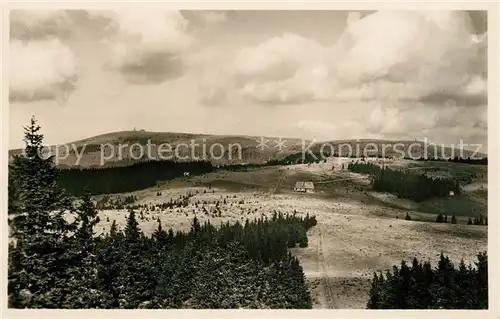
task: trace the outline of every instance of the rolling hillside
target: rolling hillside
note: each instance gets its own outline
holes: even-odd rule
[[[318,155],[322,151],[324,155],[328,156],[333,148],[334,153],[344,156],[349,155],[349,148],[354,153],[358,152],[361,157],[365,148],[368,155],[383,154],[390,157],[414,156],[418,157],[424,155],[425,142],[405,141],[371,140],[340,140],[314,143],[296,138],[282,138],[283,144],[281,151],[278,147],[279,138],[273,137],[264,137],[265,147],[260,146],[261,137],[253,136],[196,134],[163,132],[133,131],[124,131],[100,135],[66,144],[70,150],[68,154],[64,152],[64,146],[59,146],[59,151],[58,165],[62,167],[75,166],[87,167],[100,166],[120,166],[129,165],[138,161],[150,159],[160,159],[159,153],[170,154],[178,160],[194,160],[199,159],[210,160],[214,165],[246,163],[262,163],[271,159],[281,159],[286,157],[300,159],[303,151],[308,150]],[[428,146],[428,156],[447,157],[451,155],[460,156],[459,150],[437,147],[436,154],[433,147]],[[9,150],[10,156],[22,153],[21,149]],[[463,150],[464,157],[471,156],[474,152]],[[148,141],[150,141],[150,157],[148,153]],[[161,144],[168,144],[168,147],[159,148]],[[479,157],[485,157],[485,154],[475,154]],[[82,160],[77,161],[79,153]],[[141,159],[141,147],[144,154]],[[375,144],[378,151],[373,151]],[[213,146],[212,157],[210,150]]]

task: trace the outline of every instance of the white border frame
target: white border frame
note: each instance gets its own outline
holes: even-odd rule
[[[147,310],[19,310],[7,309],[7,265],[8,233],[7,216],[2,216],[2,278],[2,318],[23,318],[34,317],[55,319],[72,317],[77,318],[97,317],[102,318],[135,318],[150,317],[163,318],[167,316],[178,318],[202,317],[207,318],[261,318],[265,317],[290,319],[307,317],[328,318],[334,317],[365,318],[424,318],[428,319],[445,317],[462,318],[500,318],[498,300],[500,283],[498,258],[499,254],[499,205],[498,201],[499,187],[499,147],[500,130],[495,121],[499,119],[499,100],[498,96],[499,80],[498,76],[499,64],[499,3],[495,1],[484,2],[476,1],[408,2],[345,1],[311,2],[300,1],[248,2],[198,1],[168,2],[132,1],[114,2],[67,1],[49,2],[18,2],[2,3],[2,48],[0,55],[2,62],[2,73],[0,89],[2,100],[1,124],[2,129],[0,167],[2,187],[0,193],[2,212],[7,212],[7,175],[9,122],[8,79],[9,18],[9,9],[90,9],[111,10],[121,6],[156,6],[164,9],[273,10],[450,10],[488,10],[488,16],[488,159],[489,163],[488,172],[489,189],[488,208],[489,213],[488,240],[489,272],[489,310],[483,310],[322,310]]]

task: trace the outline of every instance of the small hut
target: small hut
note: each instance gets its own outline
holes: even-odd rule
[[[314,184],[313,182],[297,181],[294,188],[294,191],[298,192],[302,192],[311,193],[314,191]]]

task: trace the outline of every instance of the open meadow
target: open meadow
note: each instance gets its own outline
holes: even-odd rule
[[[308,248],[292,248],[293,254],[298,257],[310,284],[314,308],[365,308],[373,272],[387,269],[404,259],[410,262],[413,258],[434,263],[442,251],[457,265],[462,258],[466,264],[474,262],[477,251],[487,250],[487,226],[467,225],[467,217],[486,213],[486,168],[460,164],[447,164],[445,170],[463,173],[472,170],[479,170],[482,176],[469,185],[480,184],[484,187],[479,189],[470,187],[459,196],[441,199],[433,199],[419,203],[397,198],[393,195],[371,191],[368,176],[347,171],[346,165],[354,159],[333,158],[318,164],[305,164],[267,167],[242,171],[219,171],[203,175],[179,178],[159,184],[155,187],[124,194],[110,195],[116,197],[133,195],[138,198],[135,204],[142,205],[137,214],[141,229],[147,234],[153,233],[160,220],[164,228],[188,231],[194,216],[202,223],[209,220],[213,224],[243,222],[263,216],[271,217],[274,211],[316,216],[318,224],[308,231]],[[114,219],[120,228],[126,224],[127,210],[108,209],[99,211],[100,223],[95,227],[98,233],[106,233]],[[451,205],[458,201],[461,210],[456,212],[458,224],[434,223],[440,205]],[[296,181],[314,181],[314,191],[310,193],[293,192]],[[399,160],[386,165],[413,167],[437,166],[434,163]],[[170,208],[158,208],[159,204],[171,201],[176,202],[186,198],[185,204]],[[411,216],[412,220],[404,220],[407,213]],[[103,195],[94,197],[98,202]]]

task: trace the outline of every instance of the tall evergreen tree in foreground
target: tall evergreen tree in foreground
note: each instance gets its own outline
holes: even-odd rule
[[[63,297],[58,285],[65,280],[65,271],[66,254],[70,241],[70,233],[75,230],[75,225],[67,223],[64,214],[72,212],[71,201],[57,185],[58,171],[54,164],[52,157],[43,156],[43,136],[40,132],[40,127],[33,117],[29,126],[25,127],[24,141],[26,146],[23,155],[15,156],[9,170],[12,192],[16,194],[17,202],[10,205],[9,210],[9,222],[13,242],[9,250],[9,281],[8,285],[9,295],[9,305],[15,307],[22,307],[26,306],[51,308],[59,305]]]

